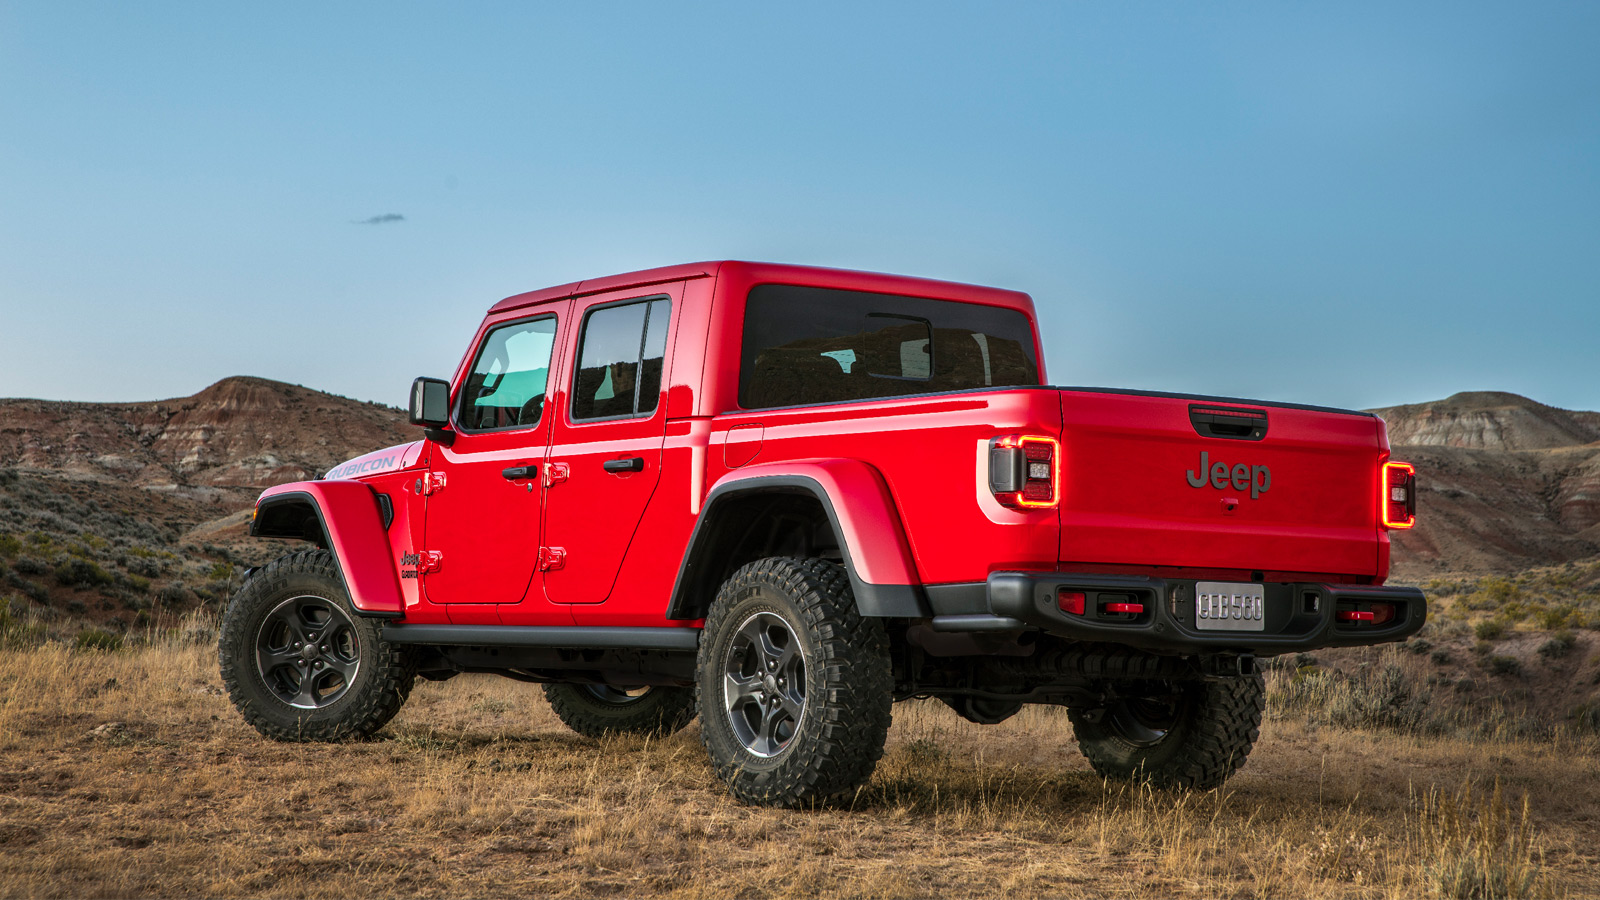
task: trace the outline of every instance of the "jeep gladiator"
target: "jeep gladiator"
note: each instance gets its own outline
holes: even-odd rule
[[[894,700],[936,698],[973,723],[1000,723],[1031,702],[1066,707],[1081,751],[1100,773],[1195,789],[1218,785],[1243,763],[1257,737],[1265,698],[1258,658],[1313,649],[1401,641],[1423,626],[1426,598],[1415,588],[1386,586],[1391,532],[1414,524],[1415,470],[1391,458],[1383,420],[1364,412],[1219,397],[1048,385],[1031,297],[1014,291],[879,274],[738,261],[647,270],[511,296],[490,308],[451,380],[416,379],[409,410],[424,439],[352,459],[313,481],[270,487],[257,500],[250,533],[311,545],[250,572],[227,608],[219,645],[223,678],[240,713],[266,737],[328,741],[374,733],[402,706],[414,681],[484,671],[539,684],[562,721],[584,735],[675,732],[697,716],[708,756],[733,795],[746,802],[800,807],[851,791],[868,779],[882,753]]]

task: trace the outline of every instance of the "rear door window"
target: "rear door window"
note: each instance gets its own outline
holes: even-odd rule
[[[1023,312],[1005,308],[905,296],[770,284],[753,287],[747,299],[741,360],[739,401],[742,408],[757,409],[997,387],[1040,384],[1031,322]]]
[[[572,417],[573,421],[647,416],[655,411],[659,402],[671,303],[666,297],[601,307],[590,311],[585,318],[572,394]]]

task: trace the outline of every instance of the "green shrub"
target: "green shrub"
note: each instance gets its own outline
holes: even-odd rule
[[[124,640],[120,635],[100,629],[89,629],[79,633],[74,639],[73,646],[79,650],[112,651],[121,649]]]
[[[20,553],[22,548],[22,542],[14,535],[7,533],[0,535],[0,555],[7,557],[14,557]]]
[[[111,574],[92,561],[79,558],[68,558],[58,563],[54,572],[56,581],[63,586],[90,587],[113,584],[115,579]]]
[[[1577,641],[1576,636],[1572,631],[1563,630],[1555,633],[1539,647],[1538,651],[1541,656],[1547,659],[1555,659],[1565,657],[1575,648]]]
[[[1499,676],[1507,676],[1519,674],[1522,666],[1516,658],[1502,655],[1495,655],[1488,658],[1485,663],[1485,667],[1493,674]]]
[[[1490,619],[1477,623],[1474,627],[1474,635],[1481,640],[1488,641],[1496,640],[1502,637],[1506,630],[1505,621],[1498,619]]]

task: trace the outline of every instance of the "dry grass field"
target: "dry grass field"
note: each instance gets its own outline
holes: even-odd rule
[[[241,722],[220,690],[209,627],[195,619],[133,647],[111,651],[53,643],[0,650],[0,896],[866,896],[1211,896],[1244,897],[1600,896],[1600,761],[1594,736],[1561,725],[1533,738],[1518,728],[1475,728],[1464,713],[1453,730],[1330,724],[1328,709],[1361,707],[1365,681],[1317,679],[1283,666],[1271,672],[1270,720],[1247,767],[1222,791],[1162,792],[1097,778],[1074,748],[1065,714],[1035,707],[999,726],[972,726],[934,702],[898,705],[887,755],[870,784],[848,803],[805,812],[748,808],[730,801],[710,772],[694,726],[666,740],[586,741],[563,729],[535,687],[479,675],[419,686],[403,713],[374,741],[339,745],[284,745],[263,740]],[[1423,680],[1427,658],[1390,647],[1373,664]]]

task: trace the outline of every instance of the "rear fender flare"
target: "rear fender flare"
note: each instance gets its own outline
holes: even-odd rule
[[[269,488],[258,498],[250,529],[251,536],[310,540],[329,550],[353,606],[358,614],[379,617],[401,617],[405,609],[385,522],[387,518],[375,491],[365,483],[347,480],[324,481],[290,483]]]
[[[667,610],[668,620],[702,619],[718,586],[703,583],[715,562],[708,534],[732,499],[763,493],[801,493],[815,497],[823,508],[840,546],[860,614],[871,617],[924,618],[930,615],[913,557],[891,493],[878,470],[863,461],[844,459],[825,459],[746,466],[719,479],[707,494],[684,556]]]

